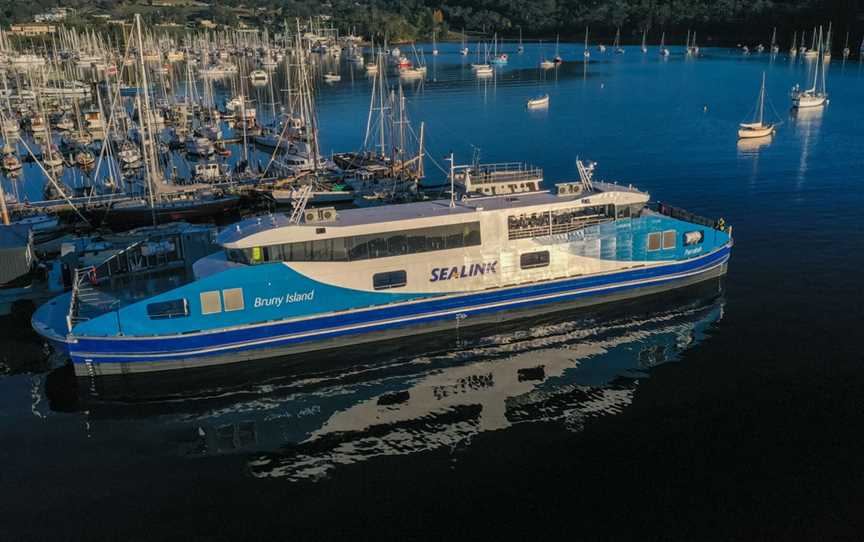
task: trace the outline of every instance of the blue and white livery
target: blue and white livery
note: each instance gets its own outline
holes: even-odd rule
[[[630,187],[592,181],[590,171],[580,164],[581,181],[557,185],[554,192],[540,190],[338,211],[298,207],[293,216],[277,215],[246,220],[221,231],[218,242],[224,250],[196,262],[194,282],[99,315],[82,317],[76,293],[54,302],[54,311],[69,309],[64,322],[57,324],[41,308],[34,317],[34,328],[68,350],[77,374],[92,376],[186,368],[251,360],[504,319],[517,314],[626,298],[687,285],[724,274],[732,245],[731,229],[665,206],[650,211],[648,194]]]

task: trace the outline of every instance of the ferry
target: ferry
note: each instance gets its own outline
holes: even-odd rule
[[[649,195],[631,186],[593,181],[594,165],[577,162],[580,180],[555,185],[553,189],[489,194],[465,192],[458,198],[455,182],[477,166],[454,166],[451,158],[449,199],[351,209],[306,208],[307,197],[299,196],[292,213],[246,219],[218,233],[219,251],[195,262],[193,282],[124,306],[110,305],[100,314],[77,294],[77,288],[40,308],[33,316],[33,328],[68,353],[78,377],[174,370],[256,360],[503,320],[530,314],[630,298],[698,283],[725,274],[733,243],[731,227],[665,205],[649,204]],[[503,182],[513,184],[512,176],[502,176]]]

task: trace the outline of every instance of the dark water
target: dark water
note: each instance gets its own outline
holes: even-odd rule
[[[577,540],[860,540],[864,478],[864,359],[858,338],[864,319],[861,145],[857,139],[864,116],[859,99],[864,81],[859,63],[832,62],[827,82],[832,102],[823,112],[790,115],[786,91],[807,76],[808,64],[708,49],[698,61],[674,54],[668,61],[630,49],[624,56],[594,54],[590,66],[570,62],[538,83],[538,53],[531,48],[490,81],[478,82],[449,49],[429,64],[430,80],[408,92],[413,121],[426,120],[430,154],[437,159],[451,149],[468,162],[473,144],[486,160],[527,160],[545,168],[547,180],[574,177],[576,154],[599,161],[598,176],[635,184],[661,199],[707,216],[723,216],[734,228],[736,244],[726,281],[641,300],[340,352],[310,356],[299,366],[282,364],[144,381],[112,381],[75,384],[67,369],[50,369],[39,343],[21,322],[4,321],[1,334],[6,375],[0,379],[0,539],[208,540],[322,538],[564,537]],[[362,142],[369,83],[342,65],[343,82],[321,90],[320,110],[323,148],[343,149]],[[736,146],[735,130],[754,105],[762,70],[767,73],[768,95],[783,122],[771,143],[757,148]],[[548,113],[525,112],[524,99],[547,91],[552,98]],[[578,46],[565,46],[564,56],[574,58]]]

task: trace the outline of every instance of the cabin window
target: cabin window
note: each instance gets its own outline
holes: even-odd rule
[[[373,275],[373,289],[378,290],[389,289],[403,287],[407,284],[407,273],[403,269],[398,271],[384,272]]]
[[[663,232],[662,241],[662,245],[663,249],[672,249],[676,247],[676,242],[677,232],[674,230],[668,230]]]
[[[227,312],[243,310],[244,308],[243,288],[232,288],[223,290],[222,293],[224,304],[224,310]]]
[[[354,261],[411,254],[481,245],[482,241],[479,222],[473,222],[426,228],[420,228],[380,234],[362,235],[283,244],[263,247],[262,261]],[[260,263],[254,258],[253,249],[236,250],[230,248],[227,252],[229,260],[244,263]]]
[[[189,314],[187,300],[185,298],[181,299],[151,303],[147,305],[147,314],[150,319],[168,319],[172,318],[185,317]]]
[[[616,218],[619,219],[630,218],[631,214],[630,213],[631,209],[629,205],[625,205],[623,206],[616,206]]]
[[[257,263],[263,261],[263,251],[262,247],[253,247],[251,253],[251,259],[253,263]]]
[[[222,305],[219,291],[209,291],[207,292],[201,292],[200,295],[201,311],[202,315],[216,314],[222,312]]]
[[[528,214],[512,215],[508,217],[508,236],[510,240],[538,237],[565,233],[611,220],[615,217],[615,210],[614,205],[602,205],[586,206]]]
[[[548,266],[550,262],[550,255],[549,251],[537,251],[539,252],[526,253],[520,255],[520,267],[523,269],[539,268]]]
[[[661,249],[661,238],[662,236],[660,232],[649,233],[647,240],[647,251],[656,251]]]

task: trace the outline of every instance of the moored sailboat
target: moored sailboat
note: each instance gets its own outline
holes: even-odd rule
[[[772,135],[775,131],[775,126],[764,122],[764,110],[766,94],[765,77],[764,71],[762,77],[762,82],[756,108],[756,115],[752,122],[739,124],[738,136],[740,139],[751,138],[760,138]]]

